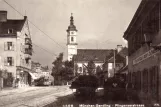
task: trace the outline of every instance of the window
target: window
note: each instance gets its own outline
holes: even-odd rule
[[[75,38],[71,37],[71,41],[74,41],[74,39]]]
[[[14,46],[13,42],[5,42],[4,47],[5,50],[12,50],[13,51],[14,50]]]
[[[30,57],[26,57],[25,60],[26,64],[29,64],[30,62],[31,57],[30,59]]]
[[[7,57],[7,59],[6,57],[4,61],[6,62],[4,62],[5,66],[13,66],[14,65],[14,61],[13,57]]]
[[[79,67],[79,71],[82,72],[82,67]]]
[[[26,64],[29,64],[29,58],[24,59],[26,60]]]
[[[12,34],[13,33],[13,29],[8,29],[8,34]]]

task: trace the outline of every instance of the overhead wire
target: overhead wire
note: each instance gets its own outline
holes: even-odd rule
[[[56,56],[58,55],[54,53],[49,51],[46,49],[45,49],[38,45],[32,42],[32,44],[36,46],[37,48],[38,46],[41,50],[45,51],[53,56],[53,55]],[[18,35],[19,38],[23,39],[25,38],[23,38],[19,36]]]
[[[29,22],[36,28],[46,36],[59,46],[64,49],[66,49],[62,46],[52,38],[47,34],[43,31],[36,25],[31,21],[28,19]],[[2,0],[13,9],[22,16],[25,16],[20,12],[14,7],[5,0]]]

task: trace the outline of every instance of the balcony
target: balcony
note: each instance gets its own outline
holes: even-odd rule
[[[31,59],[31,55],[27,54],[25,54],[25,59],[30,60]]]
[[[31,38],[25,38],[25,45],[32,45],[32,43]]]
[[[25,48],[25,54],[33,55],[32,54],[32,47],[31,49],[29,48]]]

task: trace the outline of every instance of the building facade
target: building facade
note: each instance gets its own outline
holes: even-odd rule
[[[29,29],[28,21],[27,20],[27,16],[24,16],[24,19],[18,19],[20,20],[14,19],[7,19],[7,11],[0,11],[0,50],[0,54],[3,68],[4,68],[13,75],[13,79],[14,78],[12,86],[24,87],[30,85],[31,83],[31,77],[29,73],[31,70],[31,64],[32,48],[32,44],[31,37]]]
[[[32,61],[32,63],[31,67],[32,71],[30,73],[32,79],[32,83],[34,84],[34,80],[36,80],[42,77],[43,77],[47,80],[52,82],[53,84],[54,80],[54,77],[51,75],[52,71],[52,70],[47,67],[49,66],[44,66],[44,67],[38,62],[36,62]]]
[[[89,61],[93,61],[95,65],[95,69],[96,68],[99,66],[102,70],[103,68],[103,64],[105,63],[106,59],[111,58],[109,57],[113,56],[113,50],[111,49],[112,50],[108,49],[77,49],[77,55],[73,55],[75,56],[73,57],[75,70],[74,72],[82,75],[85,74],[87,74],[87,66]],[[95,70],[96,72],[96,69]]]
[[[128,42],[128,72],[129,70],[128,77],[128,81],[132,81],[135,86],[135,88],[138,92],[140,96],[144,101],[155,102],[160,102],[161,100],[161,53],[159,50],[160,45],[161,41],[161,13],[161,0],[142,0],[130,24],[123,36]]]
[[[70,25],[68,26],[67,33],[67,45],[68,51],[67,49],[68,53],[67,51],[68,55],[68,61],[71,61],[73,57],[73,55],[76,55],[77,53],[77,45],[78,45],[76,40],[77,32],[76,26],[74,24],[74,19],[71,13],[70,21]]]

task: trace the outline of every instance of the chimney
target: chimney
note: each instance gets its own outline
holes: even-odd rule
[[[0,22],[6,22],[7,20],[7,11],[0,10]]]
[[[27,18],[27,16],[24,16],[24,20],[28,19]]]
[[[122,45],[117,45],[117,50],[118,54],[123,48]]]

